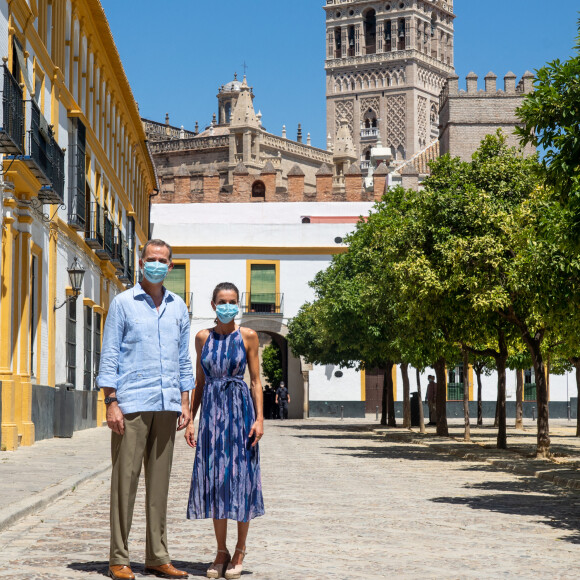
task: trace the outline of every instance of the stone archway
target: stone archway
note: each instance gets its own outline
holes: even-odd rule
[[[269,335],[272,339],[280,348],[282,353],[282,361],[284,372],[284,377],[288,388],[291,401],[289,405],[289,419],[301,419],[308,415],[308,396],[305,397],[305,385],[308,382],[304,380],[302,365],[300,359],[294,356],[288,344],[286,337],[288,333],[288,329],[286,325],[282,323],[279,317],[254,315],[249,315],[243,316],[240,326],[251,328],[257,332]]]

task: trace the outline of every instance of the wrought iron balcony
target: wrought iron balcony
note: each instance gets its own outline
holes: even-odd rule
[[[92,202],[90,205],[90,210],[88,214],[85,226],[85,242],[92,248],[96,250],[102,250],[104,247],[104,236],[103,211],[100,205],[96,202]]]
[[[109,260],[113,257],[114,241],[114,226],[109,216],[109,212],[105,209],[103,212],[103,244],[102,248],[96,248],[95,251],[98,257],[102,260]]]
[[[55,140],[53,132],[34,100],[26,101],[26,118],[29,124],[24,152],[17,155],[7,155],[7,159],[19,159],[26,165],[42,186],[38,194],[38,199],[43,203],[49,203],[62,204],[64,200],[64,153]]]
[[[284,297],[284,293],[250,293],[244,292],[241,299],[242,313],[251,315],[255,314],[266,315],[283,315]]]
[[[125,251],[126,245],[124,236],[122,232],[118,226],[115,226],[113,249],[111,259],[112,264],[117,267],[120,271],[125,269]]]
[[[8,154],[22,155],[24,151],[24,110],[23,91],[19,84],[11,73],[5,64],[3,67],[3,92],[2,97],[3,105],[1,110],[2,118],[0,124],[0,152]]]

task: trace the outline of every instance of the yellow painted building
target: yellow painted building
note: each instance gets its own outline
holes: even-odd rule
[[[0,330],[1,449],[11,450],[43,438],[102,423],[104,408],[93,387],[98,365],[103,324],[110,300],[135,279],[136,249],[149,237],[149,198],[156,188],[156,178],[138,111],[103,9],[99,0],[0,0],[0,51],[2,58],[3,105],[0,112],[2,247]],[[72,288],[68,270],[79,264],[86,273],[78,293]]]

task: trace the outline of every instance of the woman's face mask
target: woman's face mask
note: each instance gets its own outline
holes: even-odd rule
[[[226,324],[232,321],[237,315],[239,311],[239,308],[237,304],[220,304],[216,306],[216,314],[218,318],[222,323]]]

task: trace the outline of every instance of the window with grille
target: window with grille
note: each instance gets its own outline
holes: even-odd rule
[[[528,369],[524,370],[524,401],[536,401],[537,397],[536,391],[536,387],[535,372],[533,368]]]
[[[463,400],[464,394],[463,363],[453,368],[449,369],[448,374],[448,389],[447,400]]]
[[[99,370],[101,350],[102,341],[101,332],[102,317],[100,313],[95,313],[94,317],[93,344],[93,377],[96,378],[98,374]]]
[[[67,302],[66,344],[66,381],[76,387],[76,330],[77,314],[76,309],[77,305],[75,300]]]
[[[93,324],[93,312],[91,306],[85,306],[84,309],[84,377],[83,386],[84,390],[91,390],[92,386],[92,368],[93,364],[92,357]]]
[[[276,308],[276,264],[251,264],[250,297],[250,311],[255,312],[275,312]]]

